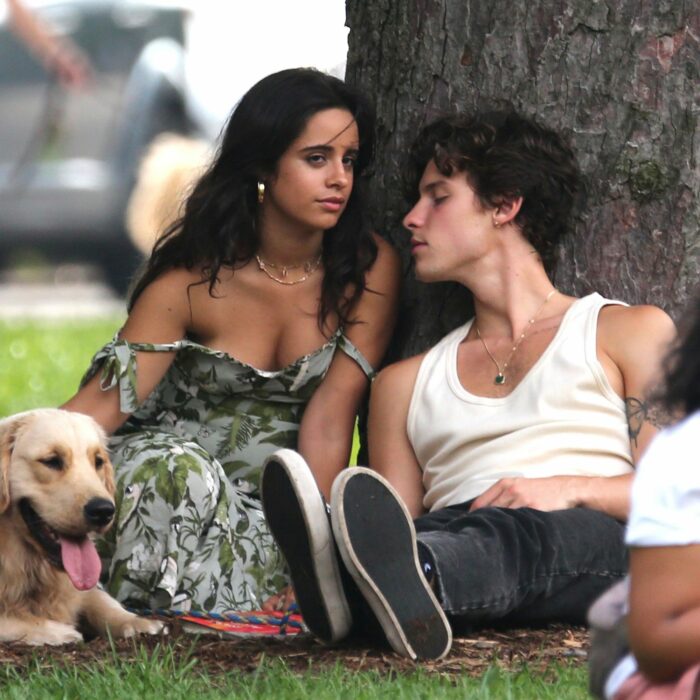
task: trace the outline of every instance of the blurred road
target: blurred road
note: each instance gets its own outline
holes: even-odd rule
[[[60,269],[51,275],[43,275],[37,279],[26,279],[21,276],[6,273],[0,276],[0,320],[59,319],[82,319],[112,317],[125,315],[125,301],[116,296],[113,291],[101,281],[90,276],[70,275],[62,275]]]

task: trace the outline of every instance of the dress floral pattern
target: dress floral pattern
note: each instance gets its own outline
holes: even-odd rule
[[[338,348],[354,359],[371,379],[374,370],[339,329],[324,346],[277,371],[264,371],[189,340],[165,344],[131,343],[117,337],[96,353],[82,385],[99,372],[102,390],[118,387],[121,410],[132,415],[109,441],[117,479],[117,512],[114,526],[100,543],[107,589],[117,600],[137,607],[195,609],[217,612],[259,609],[263,601],[288,583],[284,562],[266,526],[259,497],[260,470],[267,456],[283,447],[295,448],[302,414],[312,394],[323,379]],[[175,357],[165,376],[144,403],[138,405],[136,390],[136,352],[175,352]]]

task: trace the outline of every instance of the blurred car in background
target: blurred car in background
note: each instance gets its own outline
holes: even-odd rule
[[[99,266],[110,284],[122,294],[142,257],[125,233],[124,212],[134,184],[140,159],[151,140],[161,132],[189,133],[194,129],[187,113],[184,76],[186,10],[179,6],[119,0],[67,0],[42,3],[36,11],[59,32],[69,37],[88,55],[94,74],[90,87],[82,91],[67,91],[55,82],[10,32],[6,20],[0,26],[0,269],[15,263],[29,251],[37,251],[52,262],[86,262]]]

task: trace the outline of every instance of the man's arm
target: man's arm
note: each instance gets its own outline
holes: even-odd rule
[[[598,358],[613,389],[625,400],[629,424],[630,445],[633,461],[637,463],[650,441],[664,422],[658,409],[654,407],[654,395],[659,389],[663,374],[663,361],[675,336],[675,327],[669,317],[660,309],[650,306],[626,307],[609,305],[601,311],[598,323]],[[518,478],[502,479],[475,500],[471,510],[489,506],[512,507],[530,507],[547,510],[584,506],[607,513],[621,520],[626,520],[629,510],[629,499],[632,474],[614,477],[595,477],[561,476],[536,479]]]
[[[424,494],[421,469],[407,435],[407,420],[409,407],[417,375],[423,355],[391,365],[383,370],[376,378],[371,391],[368,425],[369,465],[387,479],[403,499],[412,517],[417,517],[424,512],[423,500]]]
[[[660,406],[658,395],[663,388],[664,374],[664,361],[676,337],[675,325],[668,315],[659,308],[651,306],[623,307],[610,305],[601,311],[598,327],[598,356],[614,389],[625,401],[631,450],[634,463],[636,464],[659,429],[670,423],[671,419]]]

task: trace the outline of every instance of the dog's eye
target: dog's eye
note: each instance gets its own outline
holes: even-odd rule
[[[101,455],[97,454],[95,458],[95,468],[98,470],[102,468],[104,464],[104,459]]]
[[[63,469],[63,461],[60,456],[55,455],[45,458],[38,460],[50,469],[59,470]]]

